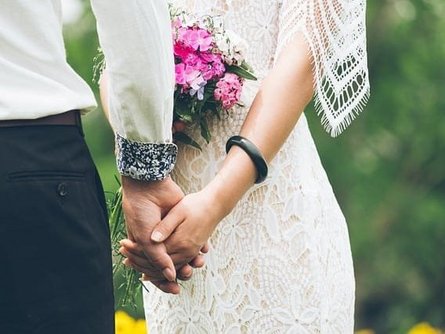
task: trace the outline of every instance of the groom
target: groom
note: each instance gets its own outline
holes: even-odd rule
[[[0,253],[2,257],[0,280],[0,334],[109,334],[114,333],[111,256],[106,207],[100,181],[84,141],[79,115],[96,107],[92,91],[67,64],[62,36],[61,17],[61,0],[36,1],[24,0],[3,0],[0,13],[0,158]],[[124,207],[130,237],[136,241],[150,264],[144,271],[157,282],[157,286],[168,293],[177,290],[175,267],[163,244],[153,244],[149,237],[154,226],[184,195],[169,176],[175,162],[177,148],[172,142],[171,133],[174,78],[169,14],[166,1],[114,0],[91,0],[96,17],[101,45],[105,53],[110,80],[110,119],[116,134],[116,149],[118,169],[122,176]],[[191,266],[184,266],[178,273],[183,279],[191,276]]]

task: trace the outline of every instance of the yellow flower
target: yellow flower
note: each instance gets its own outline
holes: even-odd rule
[[[148,334],[147,327],[146,329],[146,324],[145,320],[141,319],[140,319],[136,321],[134,327],[134,334]]]
[[[438,334],[442,333],[437,329],[433,327],[429,324],[425,322],[424,322],[416,325],[409,330],[408,334]]]
[[[125,312],[123,311],[117,311],[115,314],[115,327],[116,334],[132,334],[132,330],[134,326],[135,322],[136,321]]]
[[[355,334],[375,334],[375,332],[371,329],[363,329],[356,331]]]
[[[117,311],[115,314],[115,320],[116,334],[147,334],[145,320],[141,319],[137,320],[134,319],[125,312],[123,311]]]

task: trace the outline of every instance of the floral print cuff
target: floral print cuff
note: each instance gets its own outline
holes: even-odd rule
[[[134,179],[146,181],[152,181],[163,180],[170,174],[174,167],[176,160],[178,150],[176,145],[172,143],[165,144],[153,143],[141,143],[128,140],[116,133],[116,151],[117,167],[120,174],[124,176],[128,176]]]

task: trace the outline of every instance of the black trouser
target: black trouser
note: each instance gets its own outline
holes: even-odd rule
[[[114,333],[111,251],[105,201],[101,184],[80,129],[76,126],[51,126],[0,127],[0,334],[109,334]]]

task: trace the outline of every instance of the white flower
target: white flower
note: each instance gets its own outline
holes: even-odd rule
[[[247,52],[248,48],[248,43],[236,33],[230,30],[227,30],[226,33],[230,42],[230,48],[231,46],[230,52],[232,59],[233,62],[237,65],[241,65],[241,64],[244,60],[244,54]]]
[[[243,50],[243,52],[246,52],[248,45],[244,39],[234,32],[230,30],[226,30],[226,35],[228,38],[229,39],[232,50],[234,53]]]
[[[215,37],[215,41],[219,50],[220,50],[225,57],[230,55],[231,47],[230,41],[229,40],[227,36],[223,33],[219,34],[217,34],[213,37]]]

